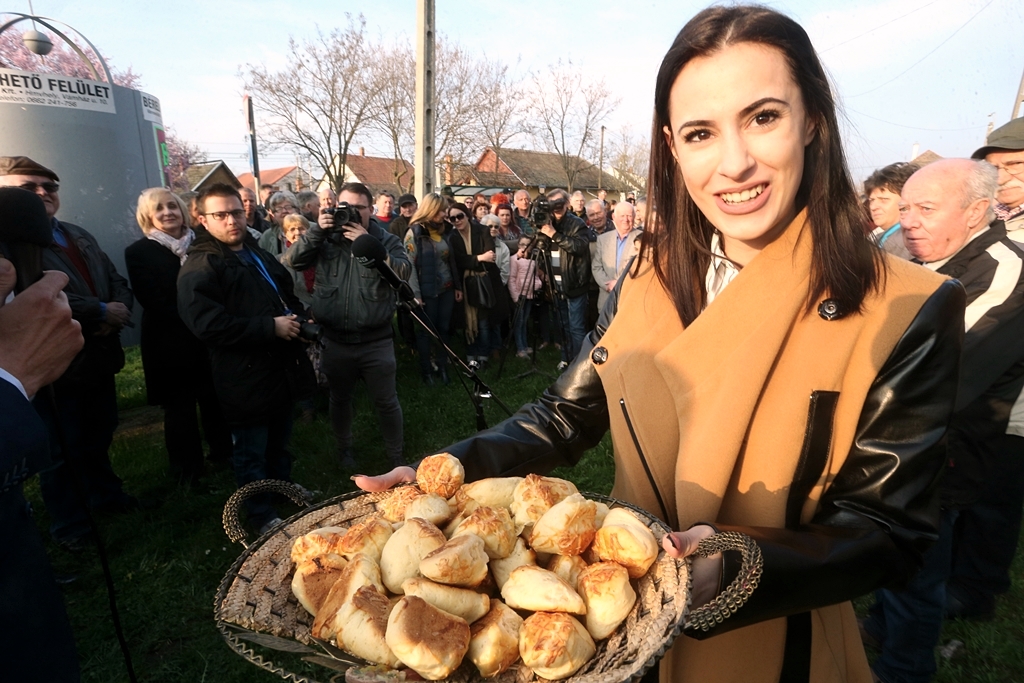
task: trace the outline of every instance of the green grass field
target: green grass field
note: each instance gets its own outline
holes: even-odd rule
[[[161,501],[158,509],[98,520],[111,559],[120,613],[139,680],[153,683],[178,682],[254,683],[280,680],[231,652],[213,625],[213,597],[225,573],[244,548],[230,544],[221,527],[222,506],[234,489],[231,473],[224,469],[211,472],[202,485],[190,489],[174,485],[167,476],[160,410],[145,406],[145,392],[138,349],[129,349],[127,366],[117,378],[122,422],[110,455],[129,492]],[[1024,563],[1019,554],[1014,569],[1014,589],[1000,600],[996,619],[988,623],[947,623],[942,642],[955,638],[966,643],[962,656],[941,663],[937,680],[943,683],[1024,681]],[[118,683],[127,680],[109,613],[101,569],[95,551],[72,555],[51,545],[49,551],[57,572],[78,574],[78,580],[64,588],[85,682]],[[415,360],[403,347],[399,356],[399,394],[405,417],[406,452],[410,461],[475,432],[475,418],[471,403],[455,376],[451,386],[424,387]],[[312,424],[296,424],[292,444],[295,481],[320,492],[320,499],[342,494],[354,488],[334,457],[334,441],[323,411]],[[539,395],[550,379],[537,374],[517,381],[514,376],[528,368],[528,362],[509,356],[502,379],[496,380],[496,362],[482,376],[512,409]],[[360,393],[355,428],[357,459],[364,474],[383,470],[384,455],[376,419],[365,394]],[[558,472],[584,490],[606,493],[610,491],[613,469],[608,437],[573,469]],[[49,521],[34,481],[25,491],[38,512],[39,527],[45,529]],[[556,350],[547,350],[539,356],[539,366],[552,373],[558,359]],[[486,406],[488,422],[494,424],[505,416],[493,401]],[[280,512],[290,514],[298,509],[282,504]],[[330,677],[320,668],[321,681]]]

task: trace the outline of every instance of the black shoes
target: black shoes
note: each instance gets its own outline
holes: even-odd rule
[[[995,616],[995,598],[984,599],[976,602],[968,602],[958,597],[955,593],[947,591],[945,614],[946,619],[961,619],[977,621],[991,621]]]

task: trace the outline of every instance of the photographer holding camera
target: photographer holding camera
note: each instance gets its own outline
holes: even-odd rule
[[[386,230],[371,216],[373,198],[368,188],[360,183],[347,183],[340,188],[337,208],[322,210],[317,223],[282,255],[282,264],[299,271],[316,266],[312,312],[324,329],[325,343],[321,368],[328,381],[330,393],[330,416],[342,466],[350,470],[356,467],[352,445],[352,395],[359,378],[363,379],[377,411],[386,452],[392,465],[404,464],[403,452],[404,444],[403,417],[396,390],[397,365],[394,350],[392,322],[396,307],[395,293],[377,271],[361,264],[353,257],[352,243],[366,233],[380,241],[388,252],[387,263],[403,281],[410,277],[411,265],[401,240]]]
[[[200,223],[207,229],[196,236],[178,275],[178,310],[185,325],[208,347],[215,390],[232,433],[233,449],[232,460],[237,486],[265,478],[290,480],[291,456],[287,449],[291,431],[294,402],[312,394],[315,380],[302,340],[316,339],[318,325],[306,322],[308,315],[293,292],[293,277],[274,257],[258,247],[247,231],[245,213],[239,192],[227,184],[215,184],[202,191],[196,199]],[[250,524],[262,532],[280,521],[270,502],[258,494],[246,501]]]
[[[534,209],[534,219],[539,233],[549,239],[553,248],[557,246],[557,253],[551,253],[552,275],[557,288],[561,293],[558,303],[565,341],[562,348],[562,363],[567,365],[575,358],[581,348],[586,329],[587,302],[591,276],[591,263],[588,230],[586,224],[569,210],[569,196],[565,190],[555,189],[548,193],[547,201],[550,205],[550,213],[543,211],[538,216],[538,208],[544,204],[539,197]]]

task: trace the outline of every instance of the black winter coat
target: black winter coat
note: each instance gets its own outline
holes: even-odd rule
[[[550,240],[560,251],[560,265],[562,281],[562,290],[565,296],[572,298],[580,296],[588,292],[592,278],[591,269],[590,240],[590,230],[585,223],[571,212],[567,212],[561,219],[552,221],[557,234]]]
[[[265,423],[271,416],[292,408],[294,401],[310,395],[315,385],[312,368],[305,352],[305,344],[297,340],[287,341],[275,336],[274,318],[285,314],[285,306],[304,319],[309,316],[292,291],[292,277],[280,263],[247,238],[245,247],[261,261],[277,285],[277,293],[254,266],[247,265],[229,248],[204,231],[198,234],[178,275],[177,288],[178,310],[185,325],[209,350],[215,388],[228,423],[237,426],[253,426]]]

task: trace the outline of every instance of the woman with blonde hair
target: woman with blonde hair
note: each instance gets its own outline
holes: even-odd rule
[[[214,391],[206,347],[187,329],[177,313],[177,275],[195,235],[188,223],[188,208],[178,196],[164,188],[150,188],[142,192],[138,201],[136,217],[144,237],[125,248],[125,261],[134,294],[143,307],[141,330],[141,352],[149,404],[164,407],[164,435],[171,475],[189,483],[197,482],[203,471],[203,448],[196,408],[198,404],[211,461],[228,461],[233,445]]]

